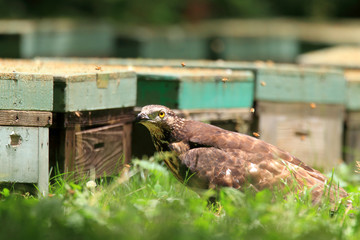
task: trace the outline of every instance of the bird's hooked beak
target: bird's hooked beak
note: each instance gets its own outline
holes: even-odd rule
[[[135,122],[139,122],[146,121],[150,120],[149,116],[147,114],[140,112],[137,116],[135,120]]]

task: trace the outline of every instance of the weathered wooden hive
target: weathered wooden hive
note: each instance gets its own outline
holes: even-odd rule
[[[181,68],[182,61],[186,64],[186,68],[221,69],[232,72],[241,71],[251,72],[254,77],[254,100],[256,104],[256,114],[258,119],[253,122],[253,130],[260,134],[260,138],[290,152],[308,164],[328,170],[340,163],[342,158],[342,151],[343,125],[346,84],[341,71],[327,68],[321,69],[310,67],[303,67],[291,64],[276,64],[270,61],[265,62],[259,61],[253,62],[186,60],[122,59],[102,59],[103,63],[114,65],[118,63],[134,66],[168,66]],[[88,62],[95,61],[88,58]]]
[[[337,68],[343,70],[346,81],[346,111],[345,134],[345,159],[347,162],[351,162],[355,160],[360,161],[360,48],[352,46],[338,46],[340,47],[335,47],[308,53],[300,56],[298,60],[301,64],[316,66],[324,66]]]
[[[0,108],[6,110],[25,110],[44,111],[48,113],[46,116],[43,111],[39,117],[31,113],[30,119],[40,121],[38,128],[42,129],[52,124],[50,131],[46,128],[46,138],[41,136],[36,138],[27,130],[20,134],[20,139],[28,139],[32,147],[39,146],[46,146],[43,154],[46,159],[42,162],[48,162],[48,155],[50,155],[50,165],[60,162],[60,170],[73,172],[80,175],[93,173],[95,177],[117,173],[124,163],[128,162],[131,157],[131,132],[133,116],[133,108],[136,102],[136,76],[134,72],[128,71],[104,71],[91,65],[55,63],[45,63],[38,61],[1,60],[1,72],[9,73],[3,75],[3,79],[10,75],[6,81],[2,80],[2,92],[6,93],[0,97],[9,100],[1,101]],[[21,115],[16,115],[19,119],[12,124],[27,126],[32,121],[20,120]],[[33,154],[31,147],[27,147],[20,158]],[[16,150],[26,147],[23,140]],[[39,120],[42,116],[46,117],[46,124]],[[32,161],[38,161],[37,158],[31,157]],[[8,129],[11,135],[14,129]],[[9,155],[8,161],[14,161]],[[15,115],[10,111],[10,117]],[[14,178],[8,180],[20,181]],[[46,141],[42,145],[39,141]],[[45,169],[44,165],[40,164]]]
[[[178,60],[150,60],[136,59],[138,60],[120,59],[76,58],[59,58],[55,59],[47,58],[40,58],[39,60],[47,62],[55,61],[70,62],[82,62],[93,66],[97,65],[102,67],[105,70],[132,70],[136,72],[138,80],[137,83],[137,110],[144,105],[153,104],[161,104],[173,109],[179,114],[189,119],[209,122],[215,125],[225,128],[245,133],[249,133],[251,123],[253,114],[250,110],[253,106],[254,94],[254,76],[253,71],[242,70],[236,70],[206,67],[198,68],[194,66],[188,68],[185,61],[182,67],[182,62]],[[154,151],[149,133],[142,125],[135,125],[133,133],[133,154],[137,157],[142,157],[142,155],[152,155]]]
[[[4,68],[1,60],[0,75],[0,174],[0,182],[10,182],[37,183],[39,191],[43,194],[46,194],[48,189],[49,157],[49,128],[52,124],[53,96],[53,79],[51,75],[40,73],[20,73],[8,68]]]
[[[343,132],[342,124],[344,116],[345,92],[345,81],[341,70],[329,69],[318,69],[311,67],[303,67],[291,64],[276,64],[270,61],[265,62],[261,61],[253,62],[224,61],[190,60],[138,59],[119,59],[115,58],[99,59],[84,59],[75,58],[71,59],[58,59],[64,61],[79,61],[89,63],[116,67],[126,65],[138,72],[139,79],[138,86],[138,106],[146,104],[141,102],[146,96],[140,94],[143,75],[138,69],[148,65],[149,70],[161,66],[165,68],[176,68],[180,71],[185,71],[181,64],[185,63],[187,71],[204,69],[204,71],[217,71],[221,69],[227,72],[244,72],[252,74],[254,78],[253,96],[256,103],[256,116],[259,118],[252,122],[252,130],[260,134],[260,138],[288,151],[297,156],[306,163],[328,170],[337,165],[342,159],[341,153]],[[162,104],[173,106],[181,109],[177,95],[170,94],[166,100],[162,99]],[[199,104],[198,99],[190,104]],[[163,95],[153,94],[157,96],[153,100]],[[48,62],[49,59],[42,59]],[[209,110],[205,108],[205,113]]]
[[[275,66],[265,66],[257,68],[256,88],[255,98],[257,105],[256,109],[259,117],[259,132],[262,139],[275,145],[291,153],[300,159],[312,166],[321,168],[325,170],[330,170],[342,161],[342,143],[345,95],[346,83],[341,71],[326,69],[318,69],[304,68],[296,66]]]

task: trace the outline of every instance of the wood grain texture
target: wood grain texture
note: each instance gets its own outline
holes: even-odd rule
[[[347,163],[353,162],[354,161],[358,161],[360,158],[360,112],[358,111],[347,111],[346,115],[345,142],[345,159]]]
[[[74,168],[77,174],[88,174],[95,169],[96,177],[102,177],[100,176],[115,174],[119,172],[125,161],[124,154],[129,154],[129,152],[124,153],[124,146],[129,149],[128,143],[124,143],[124,140],[129,141],[129,128],[127,125],[124,132],[124,124],[117,124],[108,126],[81,131],[75,133],[76,143],[75,150],[76,154],[74,164]],[[126,135],[126,138],[123,136]]]
[[[38,181],[37,183],[39,191],[39,195],[42,196],[46,196],[48,195],[49,185],[49,129],[45,128],[38,128],[39,132],[38,150],[39,154],[38,161],[39,161],[38,166]]]
[[[0,110],[0,125],[3,126],[32,126],[47,127],[51,126],[52,122],[52,113],[50,112],[34,111],[27,111],[5,110]]]
[[[123,135],[123,149],[124,163],[130,163],[132,155],[132,149],[131,145],[132,141],[131,137],[132,135],[132,123],[126,123],[128,124],[124,124],[123,129],[124,134]]]
[[[110,124],[132,122],[134,119],[135,114],[132,107],[127,108],[111,109],[92,111],[82,111],[63,113],[54,113],[54,121],[57,126],[62,127],[70,127],[79,124],[83,127],[86,126],[94,126]]]

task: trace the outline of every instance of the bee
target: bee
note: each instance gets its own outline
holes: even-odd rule
[[[260,137],[260,134],[256,132],[253,132],[253,136],[258,137]]]
[[[266,86],[266,82],[262,81],[260,82],[261,86]]]
[[[75,194],[75,190],[71,189],[69,189],[68,192],[70,195],[74,195]]]
[[[315,103],[311,103],[310,106],[313,110],[314,109],[316,108],[316,104]]]
[[[251,113],[255,113],[255,108],[251,108],[250,111]]]
[[[274,64],[274,62],[270,60],[266,61],[266,64],[269,66],[273,66]]]
[[[101,66],[97,66],[96,65],[95,70],[102,70],[102,67]]]
[[[186,65],[183,61],[181,64],[182,67],[185,67]]]
[[[224,83],[228,81],[228,78],[224,77],[223,76],[222,81]]]
[[[78,111],[75,111],[75,115],[78,117],[82,116],[80,115],[82,114]]]

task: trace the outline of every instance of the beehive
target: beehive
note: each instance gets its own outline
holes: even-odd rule
[[[37,183],[40,194],[46,194],[48,190],[49,142],[49,128],[52,123],[52,118],[53,84],[52,75],[32,73],[19,73],[7,70],[2,67],[0,69],[0,175],[0,182],[8,182]]]
[[[335,47],[301,55],[298,60],[302,64],[317,66],[329,66],[342,69],[344,72],[344,76],[346,80],[346,103],[345,142],[345,159],[347,162],[351,162],[355,160],[360,160],[360,48],[351,46],[338,46],[340,47]]]
[[[104,71],[94,66],[87,66],[74,64],[54,63],[45,63],[38,61],[27,61],[5,60],[1,62],[2,68],[9,72],[21,72],[42,74],[46,73],[50,77],[49,84],[51,95],[47,101],[38,101],[45,106],[36,110],[46,110],[45,105],[52,111],[53,126],[50,130],[49,143],[51,165],[60,162],[61,170],[74,172],[81,175],[93,173],[96,178],[108,174],[117,173],[123,164],[130,160],[131,154],[130,142],[131,132],[131,122],[133,118],[133,110],[136,100],[136,76],[134,72],[126,71]],[[15,105],[11,109],[18,109],[25,105],[30,109],[34,109],[33,99],[43,99],[40,94],[29,94],[29,99],[25,99],[26,96],[19,91],[13,91],[19,106]],[[43,89],[44,81],[37,83],[32,89]],[[45,95],[48,91],[40,92]]]
[[[173,109],[179,114],[189,119],[209,122],[215,125],[229,129],[245,133],[249,133],[253,115],[250,111],[253,105],[254,87],[254,75],[253,71],[224,69],[220,67],[208,67],[215,62],[210,61],[189,61],[191,66],[188,66],[186,61],[174,60],[130,59],[105,58],[107,59],[91,58],[59,58],[55,59],[47,58],[39,58],[39,60],[46,62],[56,61],[67,62],[81,62],[95,66],[96,65],[100,66],[105,70],[126,70],[130,69],[136,72],[138,77],[137,88],[137,105],[138,109],[144,105],[153,104],[159,104],[164,105]],[[148,131],[141,126],[134,126],[134,142],[138,136],[142,136],[141,141],[132,144],[134,154],[138,157],[142,157],[142,154],[150,155],[154,153],[154,148],[146,149],[146,146],[152,145],[150,135],[146,140],[143,136],[148,136]],[[198,64],[198,62],[204,63],[204,65]],[[199,66],[202,68],[195,68]]]
[[[275,145],[291,153],[310,165],[316,167],[326,170],[330,170],[342,161],[342,143],[344,111],[345,95],[346,84],[341,71],[326,69],[321,70],[298,67],[283,66],[275,66],[269,67],[262,67],[257,70],[256,89],[255,97],[257,104],[257,112],[259,116],[259,132],[262,139]]]
[[[218,70],[204,69],[151,68],[133,67],[138,75],[138,83],[137,106],[143,106],[149,104],[161,104],[177,110],[178,114],[182,115],[187,118],[202,121],[206,121],[216,125],[248,134],[252,116],[250,109],[253,105],[253,101],[254,75],[249,71],[238,71]]]

